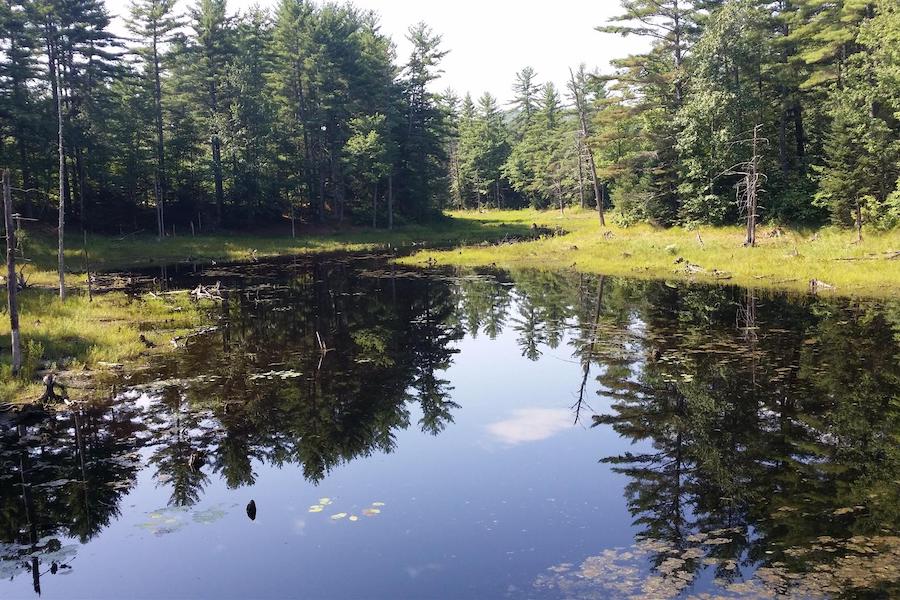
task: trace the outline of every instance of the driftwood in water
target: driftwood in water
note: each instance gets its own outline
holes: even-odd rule
[[[215,286],[211,287],[207,287],[200,284],[190,292],[191,296],[197,299],[210,299],[218,301],[223,301],[223,297],[221,295],[221,282],[217,282]]]
[[[206,327],[190,333],[172,338],[171,342],[174,347],[178,347],[179,343],[183,341],[186,342],[190,339],[199,336],[207,334],[215,331],[219,329],[216,325],[211,327]]]
[[[823,281],[812,279],[809,283],[809,289],[811,293],[815,293],[820,290],[832,290],[836,287]]]

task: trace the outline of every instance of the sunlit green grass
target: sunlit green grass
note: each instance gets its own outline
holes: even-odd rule
[[[103,362],[116,363],[135,360],[172,347],[170,340],[185,331],[203,324],[205,312],[202,307],[189,301],[187,294],[160,297],[147,295],[131,299],[123,293],[98,294],[91,302],[86,293],[76,292],[61,303],[51,290],[33,289],[20,294],[20,325],[24,354],[23,370],[18,377],[12,377],[9,352],[9,322],[5,317],[0,324],[0,341],[5,351],[0,358],[0,397],[5,401],[33,401],[41,395],[42,387],[38,384],[37,371],[48,368],[67,372],[73,376],[85,375]],[[139,339],[142,334],[155,348],[149,348]],[[5,305],[5,292],[1,297]]]
[[[240,261],[273,256],[344,251],[363,251],[389,247],[402,247],[421,244],[436,245],[475,243],[498,238],[523,228],[522,224],[503,225],[499,222],[479,222],[474,220],[446,218],[427,226],[417,225],[402,226],[391,231],[356,228],[321,230],[292,237],[288,232],[277,234],[233,234],[228,232],[212,235],[180,235],[159,241],[155,236],[144,235],[120,237],[93,235],[88,237],[88,261],[91,271],[122,269],[179,262]],[[25,255],[31,262],[25,272],[30,284],[47,287],[58,285],[56,237],[46,233],[29,235],[25,243]],[[74,234],[66,240],[67,283],[83,286],[85,265],[82,235]]]
[[[567,212],[524,210],[518,211],[453,212],[453,218],[502,227],[529,227],[534,224],[565,229],[569,234],[523,243],[468,247],[449,250],[424,250],[400,261],[409,264],[423,264],[432,261],[442,264],[472,267],[492,265],[508,269],[526,268],[547,269],[573,268],[580,271],[644,278],[687,279],[699,281],[726,281],[747,286],[797,290],[808,290],[812,279],[834,286],[827,293],[867,296],[891,296],[900,292],[900,258],[885,258],[900,249],[900,232],[864,232],[863,244],[856,244],[855,232],[828,228],[816,232],[784,229],[782,235],[769,237],[774,228],[763,226],[758,230],[758,247],[743,247],[745,232],[741,227],[700,227],[694,230],[680,228],[662,229],[643,224],[625,228],[609,222],[609,227],[601,229],[596,212],[575,210]],[[685,267],[686,262],[702,268],[702,272],[690,273]]]

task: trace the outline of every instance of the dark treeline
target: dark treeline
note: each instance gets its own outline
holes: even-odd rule
[[[123,230],[255,225],[294,215],[310,222],[356,220],[388,227],[396,219],[422,219],[440,207],[446,171],[444,153],[445,112],[428,86],[439,74],[440,40],[424,23],[411,28],[408,36],[413,48],[408,60],[398,61],[391,40],[380,32],[377,15],[346,4],[315,4],[301,0],[284,0],[271,12],[256,8],[230,16],[224,0],[197,0],[183,15],[172,0],[135,0],[127,17],[127,35],[114,35],[102,0],[11,0],[0,3],[0,165],[11,167],[17,189],[16,200],[23,213],[51,221],[62,188],[69,218],[91,229]],[[60,187],[57,142],[62,131],[64,166]]]
[[[13,169],[17,199],[23,213],[49,220],[62,192],[70,219],[97,230],[248,227],[296,215],[307,222],[348,221],[392,227],[395,219],[422,220],[445,206],[608,206],[625,222],[648,221],[661,224],[734,223],[743,217],[748,169],[753,171],[761,218],[779,222],[893,227],[900,216],[900,80],[900,9],[894,0],[631,0],[622,2],[623,14],[598,29],[598,43],[614,43],[616,33],[650,40],[648,52],[617,59],[611,75],[578,67],[561,91],[527,67],[515,76],[513,104],[506,109],[487,93],[477,100],[432,92],[444,53],[438,36],[422,23],[410,29],[411,55],[397,59],[392,41],[380,32],[377,15],[348,5],[283,0],[272,12],[256,8],[230,16],[224,0],[198,0],[183,13],[172,0],[134,0],[124,38],[110,32],[110,17],[101,0],[7,0],[0,5],[0,164]],[[61,131],[64,159],[61,177],[57,147]]]
[[[623,14],[599,29],[606,44],[615,43],[612,34],[644,37],[651,42],[648,52],[615,60],[615,73],[605,76],[582,67],[573,71],[564,91],[540,82],[535,71],[527,67],[515,76],[513,105],[505,112],[491,95],[453,102],[456,134],[450,145],[452,197],[455,206],[596,206],[599,197],[626,222],[649,221],[662,224],[735,223],[745,211],[735,200],[751,161],[761,174],[759,216],[770,221],[849,225],[860,220],[876,227],[893,227],[900,216],[900,79],[900,7],[895,0],[824,2],[820,0],[623,0]],[[754,160],[752,137],[755,128],[759,139]]]

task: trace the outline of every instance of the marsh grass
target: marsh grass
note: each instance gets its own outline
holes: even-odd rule
[[[661,229],[648,225],[600,227],[596,213],[592,211],[570,210],[561,216],[558,212],[522,211],[453,212],[454,219],[475,221],[484,227],[507,227],[521,230],[534,224],[566,230],[568,234],[521,243],[467,247],[448,250],[424,250],[399,260],[403,263],[418,265],[432,263],[469,267],[492,266],[507,269],[574,269],[580,271],[643,278],[688,280],[704,282],[724,281],[745,286],[800,291],[809,290],[811,279],[829,284],[818,288],[820,293],[876,297],[885,297],[900,293],[900,258],[886,258],[900,250],[900,232],[865,232],[862,244],[855,244],[855,233],[831,228],[814,231],[783,228],[774,236],[775,227],[763,226],[758,233],[758,247],[743,248],[744,232],[740,227],[702,227],[692,230],[681,228]],[[688,264],[702,269],[687,268]]]
[[[142,267],[180,262],[239,261],[275,256],[343,251],[363,251],[389,247],[407,247],[415,245],[456,245],[494,240],[510,234],[527,234],[525,222],[507,224],[497,221],[481,221],[470,219],[444,218],[428,226],[408,225],[390,231],[352,228],[314,230],[292,238],[288,232],[251,234],[179,235],[159,241],[155,236],[143,235],[120,237],[95,235],[88,237],[88,260],[92,272]],[[26,242],[25,255],[30,262],[25,272],[31,285],[50,288],[58,284],[56,238],[49,232],[30,233]],[[83,245],[81,235],[73,235],[66,244],[67,282],[78,287],[85,284]]]
[[[31,289],[19,295],[21,314],[20,322],[24,352],[23,370],[18,377],[12,377],[9,351],[9,323],[5,318],[0,324],[0,342],[5,350],[0,357],[0,397],[7,401],[33,400],[40,396],[42,389],[38,382],[37,373],[39,369],[64,370],[71,374],[87,374],[102,362],[117,363],[135,361],[171,347],[170,338],[203,324],[206,313],[202,305],[190,301],[187,295],[157,296],[147,295],[132,297],[120,292],[98,295],[90,302],[85,293],[75,292],[62,303],[51,290]],[[156,347],[148,348],[140,339],[141,333]]]

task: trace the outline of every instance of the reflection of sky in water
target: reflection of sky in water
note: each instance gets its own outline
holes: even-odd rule
[[[521,356],[513,329],[507,329],[496,339],[467,337],[456,344],[460,350],[446,376],[454,385],[453,400],[461,405],[452,424],[438,436],[425,435],[415,427],[397,432],[397,450],[389,455],[378,454],[337,467],[318,487],[306,481],[295,464],[280,468],[255,461],[256,485],[232,490],[206,465],[204,472],[211,476],[198,505],[184,512],[165,508],[171,490],[147,468],[138,475],[138,486],[121,501],[121,516],[91,542],[81,547],[66,578],[44,576],[42,598],[270,597],[344,598],[349,597],[494,597],[529,588],[535,575],[558,561],[579,559],[601,547],[631,542],[630,520],[620,493],[625,479],[596,464],[603,448],[625,445],[612,431],[573,426],[572,406],[581,380],[581,366],[547,356],[534,363]],[[2,597],[33,597],[28,573],[0,585]],[[244,508],[251,498],[259,506],[256,521],[248,520]],[[379,514],[366,518],[362,512],[375,501],[385,502]],[[333,500],[321,513],[307,512],[324,495]],[[605,402],[596,400],[596,382],[590,382],[592,407],[599,411]],[[145,410],[150,400],[144,392],[132,398]],[[410,405],[412,424],[420,419],[418,405]],[[567,353],[565,342],[554,352]],[[349,518],[330,519],[341,512]]]
[[[701,383],[723,386],[713,390],[719,401],[735,395],[736,376],[704,379],[701,367],[688,379],[675,351],[654,357],[647,337],[664,335],[672,317],[620,301],[627,338],[612,339],[615,332],[597,327],[599,360],[585,376],[569,330],[553,349],[538,341],[535,362],[523,356],[523,330],[512,325],[523,307],[512,306],[507,324],[493,340],[483,333],[450,342],[456,350],[449,369],[437,375],[452,386],[453,422],[436,436],[421,431],[422,404],[407,401],[409,428],[392,429],[393,453],[370,452],[334,467],[317,485],[306,478],[296,456],[284,458],[234,422],[216,421],[206,406],[189,419],[189,404],[182,396],[175,428],[172,413],[133,435],[143,443],[135,486],[118,503],[110,524],[85,545],[61,536],[70,568],[51,576],[42,565],[42,598],[286,598],[498,598],[602,598],[645,593],[661,596],[682,589],[657,576],[662,572],[675,577],[690,560],[712,560],[680,580],[695,593],[713,588],[713,579],[741,570],[752,576],[753,564],[722,564],[709,557],[739,534],[736,530],[692,536],[694,526],[710,531],[716,526],[688,524],[679,543],[636,539],[636,534],[653,526],[669,532],[673,489],[682,490],[688,500],[677,507],[680,520],[689,522],[705,514],[692,500],[707,481],[693,478],[691,463],[666,482],[678,455],[665,446],[681,439],[670,415],[659,410],[686,401],[706,405]],[[189,508],[168,507],[175,482],[150,459],[170,443],[176,429],[191,443],[204,436],[221,441],[224,432],[248,435],[253,485],[230,489],[213,452],[200,467],[204,480],[197,504]],[[239,373],[260,390],[271,381],[276,386],[306,386],[312,379],[269,360]],[[633,438],[621,437],[607,424],[591,428],[593,414],[611,414],[611,397],[645,403],[631,423]],[[668,471],[651,473],[636,487],[638,475],[615,473],[618,466],[600,460],[614,456],[657,457]],[[18,576],[0,582],[0,598],[32,598],[31,576],[19,565],[0,564],[0,574]],[[157,419],[159,386],[145,385],[122,394],[128,409]],[[171,382],[191,382],[218,386],[229,374],[201,361],[174,374]],[[718,336],[732,345],[711,355],[714,361],[743,360],[730,316]],[[720,458],[729,462],[757,440],[742,438],[743,426],[735,426]],[[657,392],[629,394],[626,388],[599,388],[598,378],[639,389],[655,368],[660,375]],[[648,525],[645,513],[630,515],[628,507],[641,493],[660,519]],[[370,390],[384,382],[367,381],[349,411],[370,405]],[[760,404],[752,418],[774,422],[781,415]],[[715,490],[709,500],[729,515],[731,499]],[[710,333],[709,320],[696,327],[694,345],[704,345]],[[594,283],[581,287],[592,324]],[[748,467],[738,461],[714,467],[717,474]],[[576,424],[574,410],[584,380],[584,410]],[[383,352],[376,343],[363,358],[369,364]],[[636,361],[630,371],[615,361],[624,353]],[[703,451],[708,440],[702,436],[687,441]],[[675,395],[672,379],[694,395]],[[826,499],[816,508],[831,516],[834,509]],[[256,503],[255,521],[247,518],[248,501]],[[340,412],[338,396],[323,407]],[[77,484],[68,482],[58,493],[69,494]],[[742,404],[721,404],[728,415]],[[253,314],[250,323],[265,322],[265,314]],[[292,406],[306,406],[311,397],[300,397]],[[764,388],[749,406],[765,400]],[[340,360],[340,347],[325,360]],[[525,304],[525,293],[515,290],[513,295]],[[277,436],[296,430],[275,427]],[[781,500],[802,496],[788,491]],[[67,454],[60,462],[76,464]]]
[[[499,441],[509,445],[513,445],[544,440],[570,427],[573,419],[571,411],[563,409],[549,409],[531,408],[512,411],[511,418],[487,425],[488,432]]]

